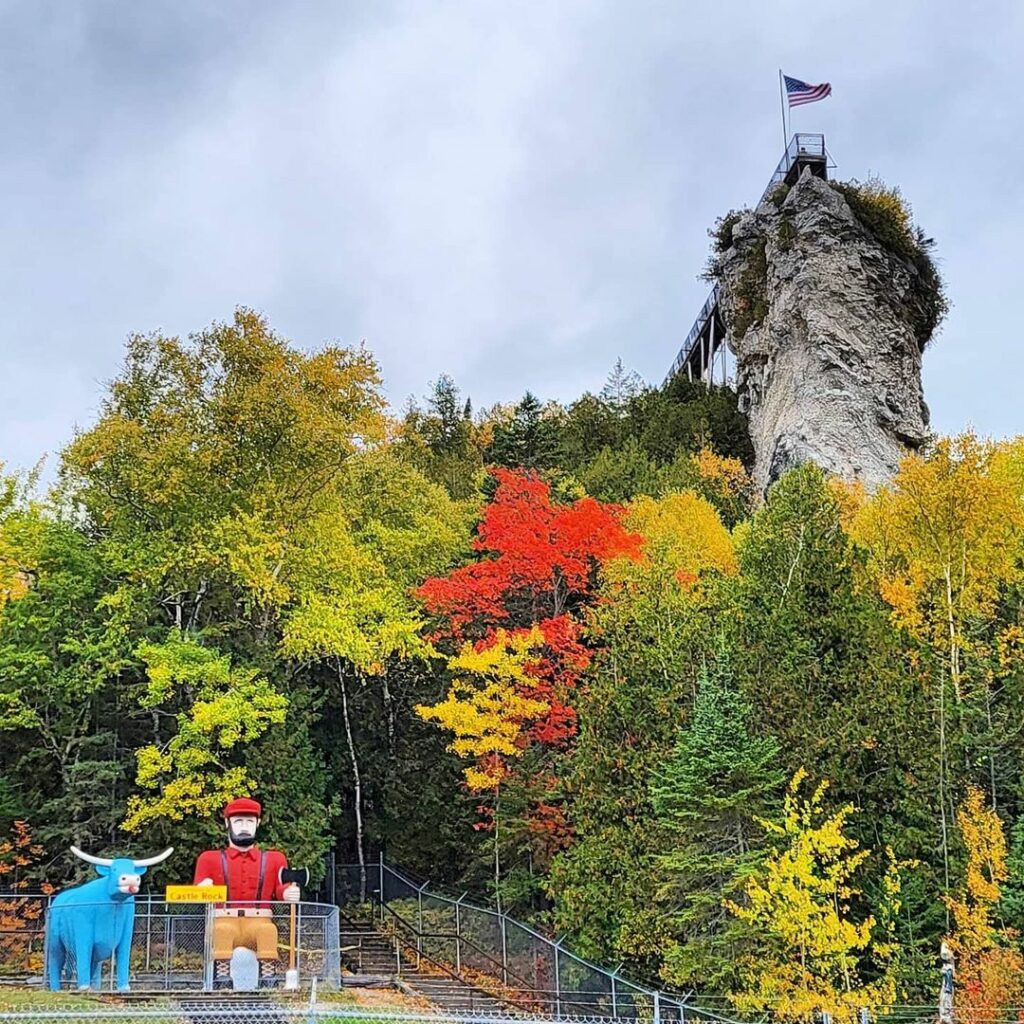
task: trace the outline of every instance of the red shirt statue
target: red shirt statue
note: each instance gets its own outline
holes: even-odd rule
[[[225,849],[204,851],[197,858],[193,882],[198,885],[207,884],[227,885],[227,903],[249,903],[266,908],[270,901],[297,901],[300,895],[298,885],[279,883],[280,871],[288,866],[286,856],[278,850],[261,850],[254,843],[262,808],[257,801],[241,797],[229,803],[223,813],[228,829],[228,845]]]
[[[273,985],[278,957],[278,931],[273,919],[272,901],[297,902],[300,898],[300,887],[293,883],[281,884],[280,871],[288,866],[284,854],[276,850],[261,850],[254,844],[261,813],[260,803],[248,798],[232,800],[223,810],[229,842],[224,849],[203,851],[197,859],[193,882],[198,885],[224,884],[227,888],[227,903],[215,906],[213,910],[211,949],[214,971],[214,987],[223,987],[230,983],[230,961],[236,948],[243,947],[253,950],[259,963],[259,985]]]

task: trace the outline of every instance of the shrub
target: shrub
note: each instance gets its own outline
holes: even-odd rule
[[[713,241],[714,253],[721,254],[725,252],[731,247],[733,240],[733,229],[743,215],[744,211],[739,211],[734,209],[718,219],[709,234]]]
[[[761,324],[768,312],[769,306],[767,294],[767,265],[766,242],[764,238],[760,238],[754,244],[747,255],[746,263],[738,278],[732,333],[735,338],[742,338],[750,327]]]
[[[914,300],[910,320],[920,347],[924,348],[947,313],[949,305],[941,278],[931,254],[934,242],[913,224],[912,211],[897,187],[889,187],[876,177],[863,182],[830,182],[831,186],[841,194],[858,220],[880,244],[915,268]]]
[[[788,216],[783,216],[780,220],[777,232],[777,242],[780,250],[787,251],[792,248],[798,234],[795,226],[792,220]]]

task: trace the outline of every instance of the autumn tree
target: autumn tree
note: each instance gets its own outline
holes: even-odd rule
[[[955,783],[953,757],[970,760],[981,746],[987,747],[990,798],[995,804],[1005,783],[999,776],[997,751],[1005,731],[997,722],[1003,682],[1019,674],[1023,635],[1019,622],[1001,625],[995,611],[1005,588],[1021,579],[1021,543],[1024,531],[1024,457],[1019,443],[985,443],[969,433],[958,438],[939,440],[931,452],[906,456],[895,479],[864,504],[853,520],[852,533],[869,551],[867,569],[890,608],[893,623],[915,646],[915,655],[931,678],[937,737],[939,806],[945,879],[949,889],[949,819]]]
[[[479,559],[422,585],[418,593],[439,624],[436,640],[453,648],[448,665],[456,680],[444,701],[417,709],[420,715],[454,733],[453,749],[480,759],[468,772],[467,783],[474,789],[492,794],[487,808],[497,885],[500,879],[501,805],[505,800],[506,822],[514,814],[521,827],[504,833],[514,848],[522,849],[524,834],[530,865],[544,865],[564,840],[564,821],[558,798],[551,786],[550,752],[564,749],[577,732],[574,693],[579,676],[590,660],[590,651],[581,639],[581,612],[593,599],[596,570],[615,557],[636,555],[640,538],[623,528],[618,510],[585,497],[569,505],[552,500],[551,486],[537,476],[496,469],[497,488],[478,525],[474,545]]]
[[[6,972],[23,973],[40,971],[43,965],[43,941],[45,899],[35,895],[29,895],[28,890],[35,889],[47,896],[53,892],[53,887],[46,882],[38,883],[39,865],[44,853],[44,847],[35,841],[28,822],[17,820],[12,823],[7,837],[0,839],[0,915],[0,958]]]
[[[224,781],[241,781],[246,747],[258,737],[245,724],[254,680],[260,679],[284,698],[283,685],[269,676],[282,610],[293,596],[287,576],[300,535],[334,503],[348,462],[384,437],[385,423],[375,364],[364,350],[327,346],[307,356],[294,348],[255,313],[240,309],[230,323],[217,324],[185,341],[158,335],[131,337],[124,369],[111,385],[96,425],[80,434],[63,454],[63,488],[89,518],[116,584],[108,603],[136,621],[136,672],[158,644],[175,659],[185,644],[207,648],[214,663],[264,661],[227,674],[217,712],[234,713],[235,721],[217,721],[218,735],[238,738],[220,749],[210,766],[225,772]],[[157,689],[139,679],[140,714],[153,720],[153,735],[139,744],[138,784],[144,792],[152,784],[195,792],[187,757],[170,763],[152,756],[178,743],[186,724],[201,719],[209,694],[196,701],[186,685]],[[193,812],[210,805],[208,785]],[[138,824],[136,803],[126,823]]]
[[[423,638],[424,624],[419,604],[412,595],[413,586],[431,573],[447,569],[464,547],[470,509],[456,505],[442,488],[425,480],[418,472],[383,453],[352,460],[341,476],[342,486],[296,534],[296,547],[282,574],[292,597],[284,607],[280,651],[290,662],[316,670],[318,683],[337,701],[353,792],[352,801],[356,856],[365,879],[364,775],[354,734],[353,696],[369,684],[379,694],[384,713],[384,745],[390,756],[394,755],[397,706],[390,679],[396,662],[434,657],[434,648]]]
[[[229,656],[217,654],[190,637],[174,633],[161,644],[143,643],[137,652],[147,667],[148,687],[140,702],[142,708],[155,708],[175,703],[175,695],[181,691],[189,695],[178,714],[175,732],[164,745],[150,744],[137,750],[137,784],[147,795],[134,794],[130,800],[123,828],[132,833],[156,821],[180,823],[190,816],[215,821],[221,808],[237,794],[252,791],[254,785],[243,765],[233,765],[224,758],[238,745],[256,740],[270,725],[284,721],[288,702],[255,668],[234,666]]]
[[[957,1007],[958,1018],[970,1021],[986,1021],[998,1018],[1021,1004],[1024,993],[1024,956],[1015,945],[1016,935],[996,923],[1003,885],[1008,881],[1007,847],[1003,824],[995,810],[986,805],[984,793],[978,786],[970,786],[957,811],[957,825],[966,854],[962,884],[947,900],[954,926],[948,941],[957,958],[956,969],[960,996]]]
[[[846,833],[846,823],[855,808],[849,803],[830,813],[823,804],[828,782],[821,783],[806,797],[800,792],[807,773],[798,771],[788,786],[781,823],[762,818],[760,822],[774,840],[774,850],[746,883],[742,901],[726,900],[728,910],[756,930],[756,951],[747,957],[743,970],[746,986],[734,997],[739,1008],[762,1013],[770,1008],[780,1020],[802,1020],[823,1012],[843,1021],[856,1021],[859,1008],[890,1005],[896,993],[894,965],[897,954],[891,922],[898,910],[900,883],[897,862],[890,856],[883,917],[854,915],[854,903],[861,895],[855,879],[870,853]]]
[[[577,701],[580,734],[564,772],[574,843],[554,860],[548,886],[553,902],[553,922],[586,956],[627,961],[647,976],[656,976],[671,937],[670,919],[658,894],[663,880],[655,865],[672,840],[654,809],[650,788],[656,773],[662,770],[690,713],[704,656],[711,656],[719,583],[738,571],[732,541],[713,508],[697,495],[685,493],[635,501],[626,512],[625,526],[645,538],[640,559],[618,558],[606,565],[604,583],[588,618],[588,630],[597,648]]]

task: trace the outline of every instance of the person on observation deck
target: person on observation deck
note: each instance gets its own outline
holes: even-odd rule
[[[280,872],[289,865],[282,851],[262,849],[255,844],[263,808],[256,800],[240,798],[227,803],[223,811],[228,843],[223,849],[203,851],[196,860],[194,879],[196,885],[224,885],[227,889],[227,904],[216,906],[213,911],[212,950],[215,985],[227,985],[230,974],[230,963],[234,948],[245,947],[254,951],[258,961],[260,984],[265,986],[274,982],[278,957],[278,933],[272,917],[271,901],[298,902],[301,894],[298,884],[281,884]]]

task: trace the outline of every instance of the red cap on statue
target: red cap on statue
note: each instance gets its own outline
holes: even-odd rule
[[[252,799],[242,797],[229,802],[224,808],[222,816],[226,819],[236,816],[249,816],[260,817],[262,809],[260,803]]]

